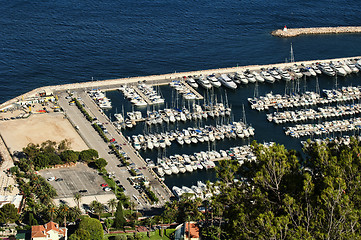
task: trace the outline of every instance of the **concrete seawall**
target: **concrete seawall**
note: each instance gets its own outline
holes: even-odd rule
[[[333,34],[354,33],[361,33],[361,27],[359,26],[345,26],[343,27],[325,27],[305,28],[287,28],[286,32],[285,29],[280,29],[272,31],[271,33],[273,36],[284,37],[293,37],[301,35],[325,34]]]
[[[116,89],[125,84],[135,84],[140,81],[145,81],[151,84],[157,84],[162,85],[167,84],[173,80],[181,78],[184,76],[195,75],[209,75],[215,73],[221,74],[222,73],[227,73],[240,71],[244,71],[248,69],[251,71],[255,70],[259,70],[262,68],[269,68],[276,67],[287,68],[295,64],[311,64],[317,62],[321,62],[340,61],[348,59],[360,59],[361,56],[354,56],[356,57],[338,58],[334,59],[302,61],[290,63],[279,63],[264,65],[253,65],[225,68],[202,70],[187,72],[174,73],[158,75],[143,76],[137,77],[115,79],[107,80],[76,83],[60,85],[46,86],[35,89],[10,100],[0,105],[0,109],[3,109],[20,100],[35,96],[41,91],[52,92],[63,91],[68,90],[81,89],[81,88],[90,90],[96,88],[100,88],[103,90],[107,90]]]

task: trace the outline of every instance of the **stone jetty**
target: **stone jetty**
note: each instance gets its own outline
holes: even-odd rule
[[[278,29],[271,32],[272,36],[285,37],[295,37],[301,35],[322,34],[334,34],[353,33],[361,33],[361,26],[349,26],[329,27],[324,27],[304,28],[287,28],[286,26],[282,29]]]
[[[88,90],[100,88],[104,91],[114,90],[118,89],[121,85],[128,84],[135,84],[146,81],[149,84],[154,84],[159,85],[168,84],[174,80],[180,79],[184,76],[197,75],[204,75],[228,73],[248,70],[253,71],[257,71],[263,68],[271,68],[275,67],[288,68],[295,64],[312,64],[318,62],[318,63],[334,61],[334,62],[347,60],[350,59],[360,59],[361,56],[355,56],[353,57],[312,60],[296,62],[267,64],[265,65],[254,65],[242,66],[223,68],[185,72],[178,72],[158,75],[144,76],[125,78],[96,81],[95,81],[57,85],[40,87],[0,104],[0,111],[13,106],[13,104],[23,99],[39,96],[39,92],[45,92],[48,94],[69,90],[82,89]]]

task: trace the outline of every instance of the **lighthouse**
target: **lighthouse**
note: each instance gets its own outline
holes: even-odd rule
[[[287,26],[285,25],[283,29],[284,32],[287,32]]]

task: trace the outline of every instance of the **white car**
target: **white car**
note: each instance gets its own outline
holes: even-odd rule
[[[46,179],[48,180],[46,181],[54,181],[55,179],[55,177],[50,177]]]
[[[106,187],[102,189],[107,192],[111,191],[111,188],[110,187]]]

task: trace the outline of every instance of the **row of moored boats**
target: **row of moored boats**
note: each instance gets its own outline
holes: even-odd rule
[[[155,134],[149,134],[143,135],[141,134],[132,136],[133,147],[137,150],[144,149],[144,150],[148,149],[151,150],[154,148],[163,148],[169,147],[174,140],[180,145],[188,144],[192,144],[207,142],[213,142],[216,140],[222,140],[226,138],[232,139],[241,138],[246,138],[250,137],[254,135],[254,128],[240,121],[228,124],[213,126],[207,126],[199,128],[191,128],[180,130],[172,130],[168,132]]]
[[[303,109],[292,111],[274,112],[266,115],[269,122],[273,122],[277,124],[280,124],[292,122],[297,122],[311,120],[325,119],[334,117],[338,117],[349,116],[361,113],[361,104],[352,104],[348,105],[343,105],[331,106],[319,107],[316,109]]]
[[[214,161],[223,160],[227,160],[231,159],[238,160],[241,165],[245,160],[252,161],[257,160],[249,145],[244,145],[242,146],[233,147],[228,150],[222,150],[202,151],[191,155],[183,154],[182,155],[176,154],[174,156],[166,157],[157,160],[157,165],[154,167],[157,173],[161,178],[165,175],[169,175],[188,172],[194,172],[192,171],[214,168],[215,166]]]
[[[299,107],[314,106],[320,104],[324,104],[337,103],[361,99],[361,86],[352,87],[354,86],[349,86],[347,87],[343,87],[339,89],[329,90],[324,90],[322,91],[325,97],[321,97],[319,93],[308,91],[304,93],[300,94],[283,95],[279,94],[268,93],[264,96],[256,97],[252,98],[248,98],[251,108],[260,111],[267,110],[271,107],[275,109],[290,108]]]
[[[301,124],[285,128],[285,134],[290,136],[293,137],[297,138],[305,136],[319,135],[332,133],[352,131],[359,130],[361,127],[361,118],[353,118],[351,119],[339,120],[329,121],[317,124]]]
[[[316,77],[317,75],[324,74],[330,76],[345,76],[352,73],[358,73],[361,68],[361,60],[356,61],[351,59],[343,61],[317,62],[309,65],[303,64],[299,65],[295,64],[285,68],[277,67],[267,68],[269,69],[262,68],[258,71],[252,71],[248,70],[225,74],[212,74],[207,76],[201,75],[182,77],[191,87],[196,88],[200,86],[205,89],[218,88],[223,85],[225,88],[236,89],[238,85],[260,82],[264,82],[273,83],[278,80],[290,81],[304,77]],[[180,90],[178,91],[183,91],[182,85],[180,81],[173,81],[170,85]]]

